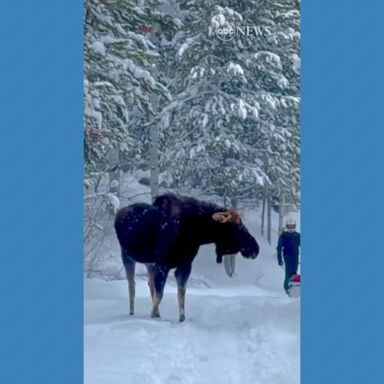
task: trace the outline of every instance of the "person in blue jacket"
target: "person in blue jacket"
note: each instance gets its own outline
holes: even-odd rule
[[[292,276],[296,274],[297,272],[299,261],[300,234],[296,230],[296,223],[292,220],[288,220],[286,224],[284,229],[280,235],[278,240],[277,251],[277,255],[279,267],[285,264],[285,270],[284,289],[288,295],[288,284]]]

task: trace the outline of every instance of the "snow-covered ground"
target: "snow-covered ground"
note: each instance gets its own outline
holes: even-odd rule
[[[136,312],[133,317],[128,315],[128,293],[126,281],[104,281],[100,279],[85,280],[84,368],[85,384],[274,384],[296,384],[300,382],[300,300],[287,298],[282,288],[284,273],[277,265],[274,248],[270,246],[260,237],[258,219],[247,216],[245,222],[261,246],[260,256],[255,260],[247,260],[238,255],[236,265],[236,275],[231,279],[226,276],[223,266],[216,264],[214,250],[210,245],[202,247],[194,263],[186,298],[186,321],[178,324],[178,314],[175,282],[171,273],[166,286],[165,293],[160,309],[162,318],[158,320],[148,318],[151,302],[142,267],[137,269],[136,293]]]

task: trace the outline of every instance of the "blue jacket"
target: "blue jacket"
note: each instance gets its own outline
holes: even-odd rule
[[[283,262],[282,261],[282,254],[283,252],[284,259],[287,260],[293,259],[297,259],[299,254],[300,240],[300,233],[295,231],[291,232],[285,230],[279,237],[277,249],[277,255],[279,263]]]

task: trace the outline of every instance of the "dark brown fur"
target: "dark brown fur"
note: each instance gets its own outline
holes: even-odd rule
[[[186,285],[191,271],[192,263],[201,245],[213,243],[216,245],[217,262],[221,262],[224,255],[241,252],[245,258],[256,258],[259,251],[259,246],[243,224],[239,215],[236,211],[188,197],[169,194],[158,196],[153,205],[145,204],[134,204],[119,211],[116,216],[115,223],[115,228],[122,252],[122,257],[129,281],[130,303],[130,314],[134,312],[133,306],[134,286],[132,271],[135,262],[146,263],[148,271],[153,307],[151,313],[151,317],[159,317],[159,305],[162,298],[166,280],[170,269],[176,268],[175,273],[178,289],[180,321],[185,320],[184,305]]]

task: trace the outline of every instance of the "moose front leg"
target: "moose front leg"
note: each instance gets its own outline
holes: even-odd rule
[[[175,272],[175,277],[177,282],[178,292],[179,317],[179,322],[183,322],[185,319],[185,298],[187,282],[189,278],[191,271],[191,264],[189,264],[178,267]]]
[[[150,316],[153,318],[157,318],[160,317],[159,310],[159,306],[163,296],[165,284],[169,270],[168,268],[156,265],[154,268],[153,287],[154,285],[153,304]]]

